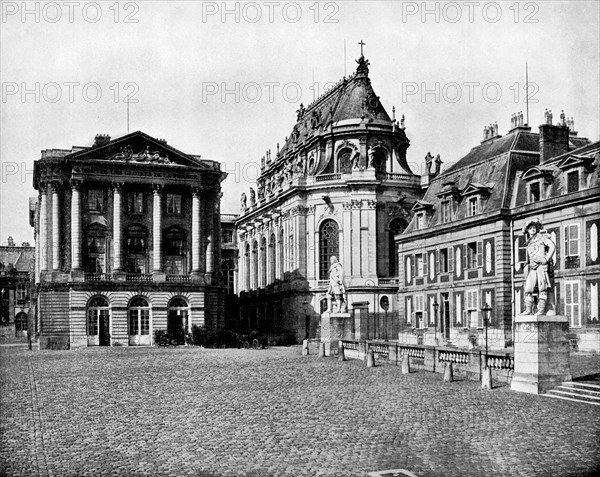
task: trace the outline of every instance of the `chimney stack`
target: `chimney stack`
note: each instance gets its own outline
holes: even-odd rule
[[[539,127],[539,140],[540,164],[543,164],[552,158],[567,153],[569,150],[569,128],[565,125],[542,124]]]

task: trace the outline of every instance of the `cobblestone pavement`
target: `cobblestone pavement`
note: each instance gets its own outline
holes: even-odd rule
[[[359,361],[339,362],[333,359],[298,355],[298,348],[272,348],[258,351],[244,350],[121,348],[28,352],[26,348],[0,347],[0,474],[30,476],[136,476],[147,475],[198,476],[360,476],[387,469],[405,469],[419,476],[581,476],[600,471],[600,411],[594,406],[511,392],[507,386],[484,392],[476,382],[441,383],[441,376],[425,372],[402,375],[398,366],[367,368]]]

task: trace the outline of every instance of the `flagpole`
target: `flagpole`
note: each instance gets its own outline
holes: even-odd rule
[[[526,61],[526,125],[529,126],[529,105],[528,86],[528,64]]]

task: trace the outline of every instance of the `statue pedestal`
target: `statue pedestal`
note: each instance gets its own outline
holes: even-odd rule
[[[331,356],[337,353],[338,349],[339,340],[349,340],[353,339],[351,313],[326,313],[321,314],[321,340],[325,345],[325,356]]]
[[[568,338],[569,326],[567,317],[559,315],[550,316],[544,315],[519,315],[515,319],[514,372],[511,383],[511,390],[536,394],[542,394],[564,381],[570,381],[572,378],[570,370],[570,346]]]

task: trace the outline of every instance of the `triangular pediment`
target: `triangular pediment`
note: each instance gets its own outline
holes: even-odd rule
[[[481,184],[475,183],[469,183],[463,190],[461,194],[464,196],[472,195],[477,194],[488,195],[489,193],[489,188],[486,186]]]
[[[412,210],[416,212],[418,211],[425,210],[429,210],[433,209],[434,205],[432,203],[418,200],[419,201],[416,201],[412,207]]]
[[[196,156],[186,154],[168,145],[165,141],[154,138],[140,131],[136,131],[116,139],[108,141],[100,145],[95,145],[65,156],[66,161],[108,161],[124,163],[150,164],[190,166],[207,169],[211,167]]]
[[[576,155],[574,154],[570,154],[557,165],[562,170],[580,166],[586,166],[586,167],[594,161],[594,157]]]

